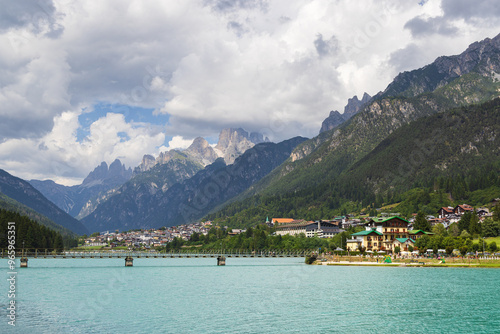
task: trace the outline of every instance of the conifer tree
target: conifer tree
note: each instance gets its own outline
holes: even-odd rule
[[[427,220],[425,217],[425,215],[421,210],[417,215],[413,224],[413,228],[416,230],[421,230],[429,232],[431,231],[431,225]]]

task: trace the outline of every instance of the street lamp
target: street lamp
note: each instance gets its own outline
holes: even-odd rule
[[[485,251],[484,246],[485,242],[484,241],[484,237],[482,237],[483,241],[482,245],[483,243],[483,258],[485,255]]]

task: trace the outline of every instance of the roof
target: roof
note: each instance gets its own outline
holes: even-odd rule
[[[450,212],[450,213],[454,212],[453,208],[449,207],[441,207],[439,211],[442,210],[447,211],[445,212]]]
[[[410,222],[398,216],[390,216],[392,217],[382,218],[373,218],[370,220],[376,223],[382,223],[396,218],[406,222],[409,224]]]
[[[281,224],[286,223],[290,223],[294,221],[294,219],[292,218],[272,218],[272,222],[276,224],[276,223],[280,224],[281,222]]]
[[[280,230],[288,228],[300,227],[304,227],[304,228],[310,225],[314,225],[317,226],[318,224],[317,222],[301,220],[293,220],[292,222],[282,223],[279,225],[275,227],[279,230]]]
[[[431,232],[427,232],[422,230],[409,230],[408,233],[411,234],[418,234],[420,232],[424,234],[430,235],[434,235],[435,234]]]
[[[457,205],[457,207],[455,207],[455,209],[459,207],[464,210],[467,211],[473,211],[473,207],[467,204],[462,204],[464,205]]]
[[[405,243],[407,241],[412,241],[410,242],[414,243],[414,240],[409,238],[397,238],[395,239],[401,243]]]
[[[366,230],[364,231],[363,231],[351,234],[351,236],[363,236],[368,235],[374,233],[378,235],[383,235],[383,234],[375,230]]]

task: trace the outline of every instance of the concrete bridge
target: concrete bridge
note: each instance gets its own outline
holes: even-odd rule
[[[246,258],[291,257],[304,257],[312,251],[300,250],[293,251],[273,250],[252,251],[244,250],[195,251],[172,251],[168,252],[144,251],[69,251],[57,252],[46,250],[37,249],[33,250],[28,250],[16,253],[16,258],[20,258],[20,267],[28,267],[28,259],[36,259],[40,258],[47,259],[60,259],[83,258],[101,259],[104,258],[125,258],[125,266],[133,266],[133,260],[141,258],[217,258],[217,265],[225,265],[226,258]],[[7,250],[2,250],[1,258],[8,258],[8,254]]]

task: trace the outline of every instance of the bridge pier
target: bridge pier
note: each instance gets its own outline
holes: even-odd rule
[[[20,267],[23,268],[23,267],[26,268],[28,267],[28,258],[26,257],[21,257],[20,262]]]
[[[223,256],[218,256],[217,259],[217,265],[220,266],[225,266],[225,262],[226,258]]]
[[[125,259],[125,266],[128,267],[132,267],[133,265],[133,257],[127,256]]]

